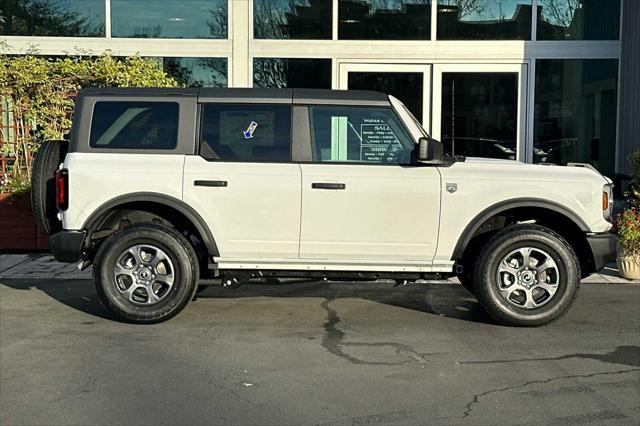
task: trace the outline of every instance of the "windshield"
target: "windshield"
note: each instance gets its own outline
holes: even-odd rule
[[[417,119],[406,106],[402,103],[401,104],[401,105],[404,110],[410,117],[416,125],[424,137],[429,137],[429,136],[425,130],[422,125]]]

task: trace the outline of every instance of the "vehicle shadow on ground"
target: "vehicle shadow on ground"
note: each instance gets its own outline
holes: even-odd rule
[[[195,300],[252,298],[263,297],[286,298],[318,298],[330,301],[343,298],[362,299],[428,314],[448,317],[466,321],[495,324],[478,304],[477,300],[459,285],[453,284],[410,284],[406,286],[392,287],[390,283],[371,282],[333,282],[298,280],[289,280],[284,282],[267,284],[258,282],[248,284],[236,289],[228,289],[217,286],[209,286],[197,296]],[[102,305],[90,280],[12,279],[1,279],[0,284],[16,290],[27,290],[36,289],[43,292],[53,299],[76,310],[105,319],[115,320]]]

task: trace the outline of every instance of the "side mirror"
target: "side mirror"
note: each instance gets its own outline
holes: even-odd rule
[[[431,138],[423,137],[419,139],[418,148],[418,152],[417,159],[419,162],[430,163],[442,163],[444,158],[444,147],[441,142]]]

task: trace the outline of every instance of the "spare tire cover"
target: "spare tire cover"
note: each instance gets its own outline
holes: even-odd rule
[[[41,144],[34,158],[33,163],[31,183],[31,203],[34,216],[38,228],[44,235],[51,235],[61,229],[61,223],[57,217],[57,209],[55,197],[55,172],[59,166],[63,162],[68,149],[68,141],[56,140],[48,140]]]

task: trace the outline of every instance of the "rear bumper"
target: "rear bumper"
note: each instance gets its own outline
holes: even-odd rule
[[[609,233],[604,233],[600,234],[591,234],[586,236],[589,245],[594,259],[594,272],[597,272],[603,268],[606,264],[615,260],[616,259],[618,238],[615,234]]]
[[[80,260],[85,238],[85,233],[82,231],[62,231],[49,236],[49,246],[52,253],[56,260],[60,262],[72,263]]]

